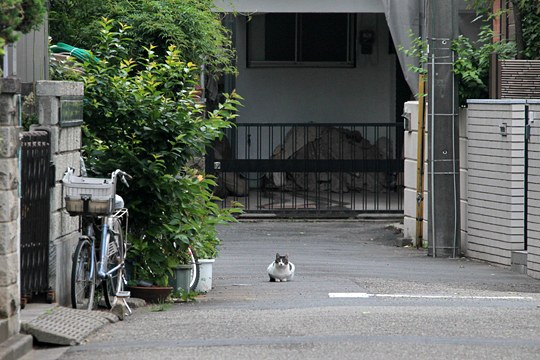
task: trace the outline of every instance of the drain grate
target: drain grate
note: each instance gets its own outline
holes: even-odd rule
[[[119,317],[109,312],[79,310],[63,307],[57,307],[50,310],[29,322],[23,323],[22,330],[26,333],[31,335],[40,342],[59,345],[78,345],[88,336],[95,331],[107,324],[117,322]]]

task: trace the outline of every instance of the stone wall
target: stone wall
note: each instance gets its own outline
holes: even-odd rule
[[[18,154],[21,129],[19,125],[21,82],[15,78],[0,79],[0,265],[0,330],[0,358],[19,358],[32,348],[32,336],[20,334],[20,214]],[[46,130],[51,134],[52,160],[56,167],[55,186],[51,191],[50,262],[49,267],[51,272],[49,276],[51,288],[56,291],[58,304],[69,306],[70,290],[71,257],[78,238],[78,219],[70,217],[63,209],[61,178],[67,166],[78,168],[79,164],[81,140],[81,124],[63,124],[60,120],[60,102],[62,98],[68,99],[83,98],[83,83],[40,81],[36,84],[40,124],[30,130]]]
[[[51,206],[49,279],[50,287],[56,291],[56,299],[59,305],[70,306],[70,283],[72,255],[78,240],[78,217],[71,217],[63,208],[63,201],[61,179],[67,167],[74,167],[78,170],[80,166],[81,125],[65,124],[60,121],[61,99],[71,99],[84,96],[83,84],[79,82],[39,81],[36,84],[36,95],[38,106],[39,125],[33,126],[31,130],[47,130],[51,135],[51,160],[55,166],[55,185],[51,190]]]
[[[19,137],[20,129],[18,125],[18,96],[21,86],[19,80],[10,78],[0,79],[0,265],[0,315],[0,344],[19,332],[20,328],[19,318],[20,306],[20,284],[19,280],[20,258],[19,250],[20,246],[20,206],[18,190],[19,181],[17,153],[20,141]]]

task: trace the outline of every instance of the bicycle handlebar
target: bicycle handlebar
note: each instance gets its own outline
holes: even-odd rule
[[[126,180],[131,180],[134,178],[126,172],[119,169],[116,169],[111,175],[111,179],[114,181],[116,177],[120,176],[120,180],[127,186],[125,187],[129,187],[128,181]]]

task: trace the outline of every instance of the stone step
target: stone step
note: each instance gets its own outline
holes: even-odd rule
[[[10,337],[6,340],[0,343],[0,360],[16,360],[20,359],[25,355],[32,351],[33,345],[33,341],[32,336],[28,335],[21,334],[17,334]]]
[[[22,332],[32,335],[37,340],[44,343],[60,345],[78,345],[88,336],[107,324],[116,322],[119,320],[117,316],[108,311],[94,311],[78,310],[59,306],[49,310],[31,321],[22,323]]]
[[[0,320],[0,344],[7,340],[8,339],[10,334],[9,335],[8,321],[4,319],[2,320]]]

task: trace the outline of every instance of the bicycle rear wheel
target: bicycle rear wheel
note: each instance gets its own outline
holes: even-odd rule
[[[71,280],[71,297],[72,307],[76,309],[81,309],[92,310],[94,303],[95,285],[96,281],[95,274],[95,264],[92,263],[92,255],[93,249],[90,242],[86,239],[82,238],[78,243],[73,258]]]
[[[194,249],[190,246],[188,248],[188,252],[191,258],[192,267],[191,272],[191,274],[190,291],[194,291],[198,284],[200,273],[198,258]]]
[[[102,288],[106,307],[110,309],[114,306],[117,300],[117,293],[123,290],[124,270],[124,262],[125,248],[121,226],[119,220],[115,219],[113,222],[113,231],[109,231],[108,235],[109,239],[109,245],[107,251],[107,272],[120,265],[121,265],[117,270],[110,274],[110,275],[106,280],[102,282]]]

